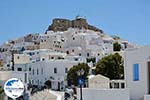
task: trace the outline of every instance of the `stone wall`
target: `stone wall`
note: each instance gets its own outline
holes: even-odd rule
[[[82,18],[76,18],[75,20],[71,20],[65,19],[56,18],[54,19],[53,20],[52,24],[48,27],[47,31],[51,31],[50,30],[57,32],[55,31],[65,31],[69,29],[67,28],[77,28],[81,29],[84,28],[82,29],[87,29],[95,31],[102,33],[104,32],[100,29],[94,26],[88,24],[86,19]]]

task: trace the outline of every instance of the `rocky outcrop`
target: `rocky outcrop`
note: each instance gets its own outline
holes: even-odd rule
[[[65,31],[69,29],[67,28],[76,28],[83,29],[87,29],[95,31],[102,33],[104,32],[100,29],[94,26],[88,24],[86,19],[80,17],[76,17],[76,19],[74,20],[63,19],[57,18],[53,19],[53,20],[52,24],[48,27],[47,31],[51,31],[50,30],[57,32],[55,31]]]

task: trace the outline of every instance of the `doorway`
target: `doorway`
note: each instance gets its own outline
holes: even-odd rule
[[[60,82],[58,82],[58,91],[60,91]]]

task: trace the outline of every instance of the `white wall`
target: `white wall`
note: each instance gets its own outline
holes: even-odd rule
[[[30,59],[29,55],[21,54],[14,54],[14,63],[17,64],[25,64],[30,62]]]
[[[76,65],[80,62],[76,61],[62,60],[53,60],[49,61],[41,61],[30,64],[31,68],[32,68],[31,75],[31,80],[33,80],[35,85],[40,85],[44,85],[45,81],[50,80],[52,79],[49,77],[53,77],[55,81],[56,79],[57,83],[58,81],[61,82],[63,81],[64,83],[67,73],[65,71],[66,68],[68,68],[68,70],[72,67],[74,66],[72,65]],[[54,68],[57,68],[57,73],[54,73]],[[37,68],[39,72],[38,76],[37,74]],[[42,67],[43,69],[43,75],[42,72]],[[34,76],[33,73],[33,69],[34,71]],[[39,80],[39,84],[38,83]]]
[[[97,75],[95,76],[91,78],[90,77],[88,81],[89,87],[90,88],[91,88],[98,89],[96,88],[104,89],[108,89],[109,87],[109,82],[110,82],[109,78],[105,77],[101,75]]]
[[[124,58],[125,66],[125,73],[126,87],[129,88],[130,88],[130,92],[131,98],[133,100],[139,100],[144,97],[144,95],[148,94],[148,75],[147,70],[148,72],[147,67],[148,69],[147,64],[147,62],[150,61],[150,46],[144,46],[146,47],[136,48],[138,49],[133,49],[126,51],[124,56],[125,60]],[[139,64],[139,80],[137,81],[133,81],[133,64]]]
[[[28,81],[25,83],[25,72],[16,72],[16,71],[0,71],[0,85],[2,85],[3,86],[6,81],[9,80],[10,78],[17,78],[17,79],[20,79],[24,84],[28,83]],[[28,78],[28,76],[26,78]],[[27,80],[28,80],[28,79]]]
[[[150,100],[150,95],[144,95],[144,100]]]
[[[129,90],[127,89],[94,89],[84,88],[82,94],[83,92],[83,100],[130,100],[129,95]],[[80,90],[78,87],[77,92],[77,96],[78,100],[80,100]]]

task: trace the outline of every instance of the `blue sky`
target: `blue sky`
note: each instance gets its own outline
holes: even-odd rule
[[[45,32],[45,31],[50,23],[51,24],[52,19],[57,17],[59,18],[63,18],[74,19],[76,15],[85,16],[88,20],[89,23],[98,27],[102,29],[106,33],[110,34],[111,35],[117,35],[134,43],[136,43],[142,45],[146,45],[150,44],[150,40],[149,36],[150,32],[150,0],[0,0],[0,43],[2,43],[7,40],[13,39],[24,35],[30,33],[38,32],[40,33]]]

